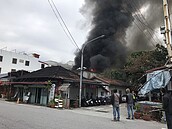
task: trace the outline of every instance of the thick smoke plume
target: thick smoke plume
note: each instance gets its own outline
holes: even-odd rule
[[[139,23],[142,16],[137,14],[142,8],[146,10],[143,15],[144,15],[149,25],[151,25],[151,29],[154,29],[164,24],[163,23],[162,0],[144,0],[144,4],[142,0],[85,0],[85,4],[82,9],[82,13],[90,13],[91,17],[91,24],[92,28],[87,39],[86,43],[95,38],[101,35],[105,35],[105,37],[103,38],[87,44],[84,50],[84,66],[90,69],[94,69],[99,72],[101,72],[107,68],[112,67],[118,68],[123,67],[126,61],[126,57],[129,51],[148,50],[154,46],[150,42],[152,39],[151,35],[145,36],[149,29],[147,23],[143,24]],[[81,50],[76,53],[74,70],[80,66]],[[137,29],[139,25],[142,30]],[[134,23],[138,23],[137,27]],[[159,13],[156,16],[155,13]],[[159,20],[157,20],[159,16]]]

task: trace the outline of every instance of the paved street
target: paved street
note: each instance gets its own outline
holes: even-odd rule
[[[106,129],[104,128],[111,129],[138,129],[136,128],[143,129],[161,129],[166,127],[166,125],[158,122],[153,121],[135,120],[126,120],[126,112],[125,105],[121,105],[121,121],[119,122],[115,122],[111,121],[112,117],[112,107],[108,105],[104,106],[94,107],[88,107],[86,108],[84,107],[80,109],[69,109],[71,110],[63,109],[54,109],[46,107],[38,106],[23,104],[17,104],[13,102],[9,102],[3,101],[0,100],[0,129]]]

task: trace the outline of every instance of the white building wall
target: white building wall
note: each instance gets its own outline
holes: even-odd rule
[[[109,88],[110,92],[114,90],[115,89],[117,89],[118,94],[120,91],[121,93],[121,95],[125,95],[126,93],[126,88],[128,87],[120,86],[110,86]]]
[[[41,63],[37,60],[39,59],[32,56],[22,54],[14,52],[4,50],[0,50],[0,56],[3,56],[2,62],[0,61],[1,74],[2,73],[3,73],[11,72],[11,69],[15,69],[16,71],[19,70],[25,70],[30,72],[33,71],[37,70],[41,68]],[[13,64],[12,62],[13,58],[16,58],[17,60],[17,64]],[[29,66],[26,66],[25,63],[27,61],[29,61]],[[21,61],[23,60],[23,62],[19,62]]]
[[[83,72],[83,77],[87,78],[91,78],[95,76],[97,76],[97,74],[92,72],[84,71]]]

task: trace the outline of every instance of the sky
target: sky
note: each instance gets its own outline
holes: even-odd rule
[[[48,1],[49,0],[1,0],[0,3],[0,49],[17,52],[30,54],[35,53],[40,54],[40,60],[44,61],[51,60],[63,63],[65,63],[69,61],[73,61],[75,56],[74,54],[77,48],[66,35],[59,23],[52,10]],[[89,28],[86,23],[86,18],[80,13],[80,9],[84,3],[84,0],[53,0],[56,6],[67,26],[75,40],[80,49],[82,45],[86,40],[88,34]]]
[[[30,55],[34,53],[40,54],[40,61],[46,61],[50,60],[63,63],[67,63],[69,61],[73,61],[75,57],[75,53],[78,48],[74,44],[66,35],[61,26],[59,22],[55,16],[49,4],[48,0],[0,0],[0,49],[22,53],[26,53]],[[91,24],[92,18],[89,14],[92,9],[88,8],[85,14],[81,9],[84,4],[84,0],[53,0],[57,8],[66,24],[77,44],[79,48],[86,42],[88,36],[91,29]],[[153,5],[149,7],[144,4],[140,10],[147,20],[149,22],[159,31],[159,26],[163,25],[163,17],[159,15],[156,11],[160,4],[154,5],[158,2],[156,0],[146,5]],[[144,38],[143,32],[141,32],[134,24],[128,28],[126,37],[128,46],[133,46],[134,42],[138,43],[135,34],[140,34],[137,39]],[[160,39],[163,39],[161,34],[158,32],[157,34]],[[140,45],[141,49],[144,47]],[[160,14],[164,14],[161,11]],[[160,18],[162,20],[156,20]],[[159,10],[162,10],[160,7]]]

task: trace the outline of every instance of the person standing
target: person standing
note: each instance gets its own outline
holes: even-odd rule
[[[134,91],[132,91],[133,97],[133,109],[135,109],[136,97],[136,95]]]
[[[172,129],[172,92],[168,91],[167,93],[165,90],[165,93],[163,97],[162,104],[163,104],[163,108],[165,111],[166,118],[167,124],[168,129]]]
[[[112,120],[116,121],[120,121],[120,114],[119,101],[120,100],[119,97],[120,97],[118,93],[117,94],[117,89],[115,89],[114,88],[113,93],[111,96],[111,101],[113,108],[113,117],[114,119]]]
[[[130,90],[128,87],[126,90],[127,95],[126,96],[127,109],[128,117],[125,119],[130,119],[131,116],[132,120],[134,120],[133,107],[133,100],[134,102],[133,98],[133,94],[129,92],[131,91]]]

